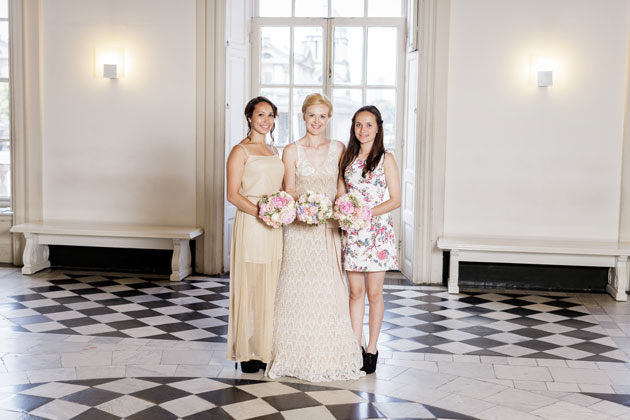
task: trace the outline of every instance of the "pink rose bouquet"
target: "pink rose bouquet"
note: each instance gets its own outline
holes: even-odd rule
[[[299,197],[297,204],[297,219],[302,222],[309,224],[324,224],[331,217],[333,212],[331,200],[325,195],[321,193],[316,193],[312,191],[308,191]]]
[[[341,196],[335,201],[333,217],[339,221],[341,229],[348,231],[357,231],[368,225],[372,216],[371,209],[367,204],[360,193],[356,192],[350,192]]]
[[[291,223],[295,220],[296,214],[296,207],[294,199],[287,193],[283,191],[279,191],[279,192],[265,196],[259,201],[258,205],[259,211],[258,216],[264,223],[273,228],[278,228]]]

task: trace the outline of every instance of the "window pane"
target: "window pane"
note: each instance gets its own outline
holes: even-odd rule
[[[327,8],[328,10],[328,0],[295,0],[295,17],[328,17]]]
[[[0,83],[0,197],[10,197],[11,193],[10,172],[10,145],[9,141],[10,131],[9,106],[9,85],[6,83]]]
[[[374,105],[380,110],[383,121],[384,139],[384,145],[387,150],[394,151],[396,144],[395,140],[396,126],[396,97],[394,89],[370,89],[366,91],[366,104]]]
[[[291,17],[291,0],[259,0],[259,17]]]
[[[332,9],[331,14],[332,17],[364,17],[364,0],[332,0],[331,5]]]
[[[10,117],[9,88],[9,84],[6,82],[0,82],[0,140],[10,139]]]
[[[388,85],[395,86],[396,82],[397,39],[396,34],[398,28],[386,27],[369,27],[368,32],[367,75],[367,84],[372,85]]]
[[[322,89],[310,89],[312,88],[304,89],[297,88],[293,90],[293,102],[292,125],[293,138],[290,140],[295,141],[299,139],[304,136],[306,132],[305,128],[305,124],[303,118],[302,109],[302,105],[306,96],[313,93],[322,93]]]
[[[385,1],[381,0],[368,0],[368,17],[401,17],[402,8],[401,5],[401,0],[389,0]]]
[[[352,117],[358,108],[362,106],[362,89],[333,89],[333,96],[332,100],[333,104],[332,133],[332,138],[341,141],[346,145],[348,142]]]
[[[263,27],[261,29],[260,74],[260,84],[289,84],[289,52],[290,32],[289,27]]]
[[[9,77],[9,50],[8,27],[8,22],[0,22],[0,77]]]
[[[264,88],[260,90],[260,95],[269,98],[278,108],[278,116],[275,123],[274,136],[276,146],[284,146],[288,143],[289,133],[289,118],[288,114],[289,106],[289,88]],[[267,141],[269,142],[272,140],[268,134]]]
[[[334,74],[334,84],[348,85],[349,84],[359,85],[362,83],[363,55],[363,27],[335,27],[334,34],[334,64],[333,68]]]
[[[323,65],[323,53],[324,45],[322,37],[323,27],[294,27],[294,84],[308,84],[321,85],[323,81],[322,79]]]

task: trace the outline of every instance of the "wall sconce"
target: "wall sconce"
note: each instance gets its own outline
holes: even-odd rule
[[[550,56],[530,55],[530,82],[539,87],[548,87],[553,85],[553,74],[557,67],[557,61],[554,57]]]
[[[547,87],[553,85],[553,71],[549,70],[546,71],[540,70],[537,73],[537,83],[538,87]]]
[[[125,76],[125,53],[123,48],[114,48],[108,47],[106,48],[95,48],[94,57],[95,55],[95,77],[104,78],[117,79]]]

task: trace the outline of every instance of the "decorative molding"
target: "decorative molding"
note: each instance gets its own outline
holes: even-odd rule
[[[206,222],[206,210],[205,205],[206,201],[205,166],[206,126],[205,115],[206,93],[206,66],[207,22],[207,0],[196,0],[196,125],[195,146],[196,208],[196,222],[197,226],[203,226],[205,231],[207,229]],[[195,255],[195,272],[204,273],[206,264],[205,257],[205,241],[206,234],[196,240]]]
[[[414,234],[414,251],[413,282],[437,284],[442,283],[442,251],[436,247],[437,239],[443,232],[443,223],[446,140],[448,54],[450,11],[450,0],[420,0],[418,4],[419,18],[418,50],[420,55],[417,134],[416,165],[419,175],[415,184],[414,196],[415,200],[414,207],[416,218],[413,226],[420,227]]]
[[[197,0],[197,108],[196,173],[197,225],[203,226],[205,234],[197,243],[196,258],[196,271],[206,274],[217,274],[223,272],[223,222],[224,168],[225,154],[224,147],[225,125],[225,12],[226,0]]]
[[[627,66],[626,73],[626,98],[624,120],[624,127],[621,155],[622,176],[620,184],[619,215],[619,220],[618,229],[620,242],[630,242],[630,32],[628,38]]]
[[[40,18],[41,0],[12,0],[9,4],[10,33],[11,111],[11,146],[12,206],[14,214],[14,224],[42,220],[43,207],[41,119],[41,84],[40,63],[41,27]],[[22,256],[25,245],[21,235],[13,235],[13,264],[22,265]]]

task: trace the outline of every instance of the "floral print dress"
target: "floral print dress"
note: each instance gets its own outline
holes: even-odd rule
[[[344,231],[342,253],[344,269],[348,271],[365,272],[374,272],[398,269],[398,256],[391,212],[373,217],[370,224],[361,230],[350,232]],[[384,162],[385,156],[384,154],[376,168],[363,179],[362,171],[366,164],[365,160],[356,159],[345,169],[345,176],[348,192],[355,191],[360,193],[371,208],[389,199],[384,169]]]

